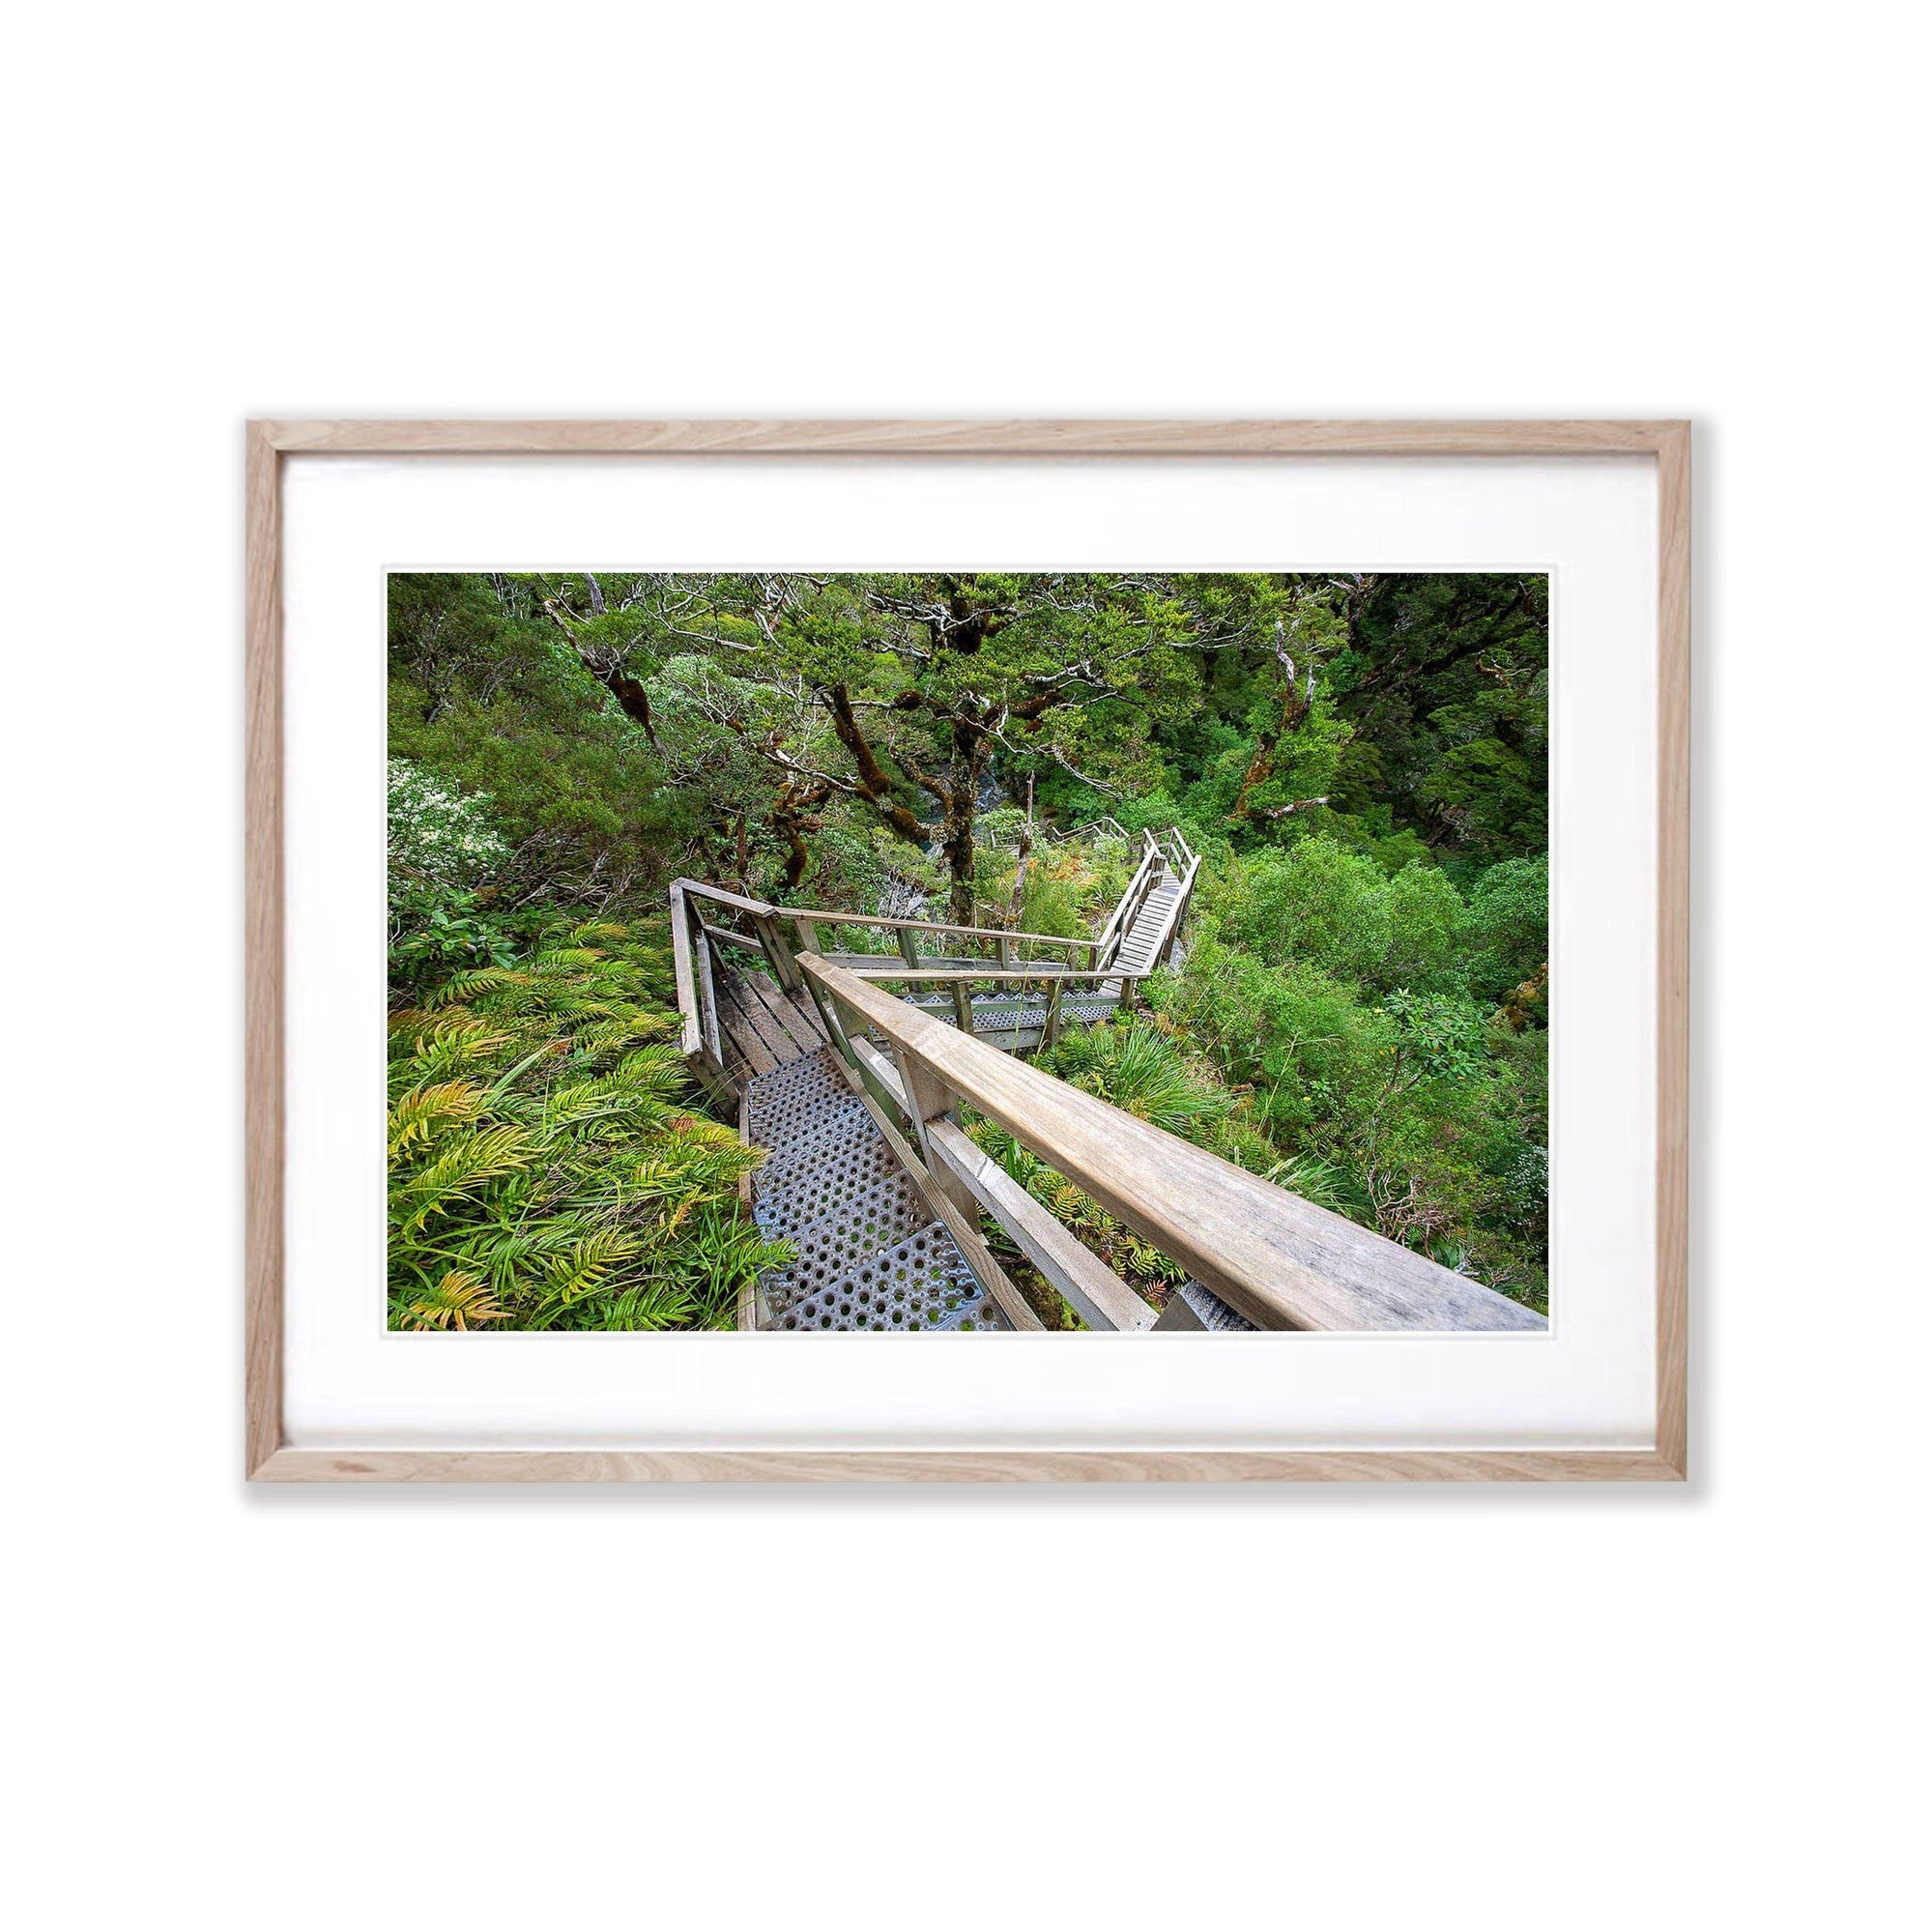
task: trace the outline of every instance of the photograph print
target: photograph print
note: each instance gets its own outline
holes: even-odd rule
[[[1549,1315],[1549,584],[1543,574],[995,572],[671,574],[600,568],[532,574],[390,574],[388,585],[389,1327],[451,1335],[533,1331],[1014,1332],[1543,1331]]]

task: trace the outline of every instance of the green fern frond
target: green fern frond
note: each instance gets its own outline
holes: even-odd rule
[[[640,1245],[636,1237],[615,1229],[607,1229],[574,1244],[569,1251],[553,1261],[543,1277],[542,1289],[546,1299],[565,1303],[577,1301],[599,1287],[615,1266],[637,1253]]]
[[[423,995],[421,1004],[424,1009],[433,1011],[456,1003],[467,1003],[476,996],[501,988],[528,984],[530,975],[515,969],[491,966],[459,971],[442,987]]]
[[[531,1158],[524,1130],[513,1126],[502,1126],[469,1134],[447,1145],[435,1159],[402,1183],[396,1193],[398,1205],[406,1210],[402,1224],[405,1233],[419,1230],[435,1216],[451,1212],[457,1203],[471,1198],[483,1184],[527,1165]]]

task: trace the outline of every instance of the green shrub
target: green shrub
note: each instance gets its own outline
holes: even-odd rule
[[[1486,868],[1476,879],[1469,894],[1467,944],[1471,959],[1471,984],[1478,993],[1493,1002],[1502,999],[1510,989],[1530,978],[1549,957],[1549,884],[1547,856],[1511,859]]]
[[[1285,849],[1263,851],[1235,860],[1212,884],[1207,903],[1218,913],[1225,937],[1271,962],[1313,965],[1336,978],[1385,990],[1411,984],[1438,984],[1453,976],[1464,916],[1461,899],[1451,881],[1432,866],[1411,861],[1391,879],[1373,858],[1351,851],[1324,832]]]

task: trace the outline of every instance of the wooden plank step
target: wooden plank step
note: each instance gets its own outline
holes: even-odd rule
[[[802,991],[785,995],[798,1021],[813,1042],[815,1051],[827,1044],[827,1036],[810,995]]]
[[[756,1027],[762,1040],[781,1066],[797,1055],[797,1048],[763,995],[764,981],[755,974],[735,975],[734,996],[739,1007]]]
[[[810,1032],[802,1026],[789,1001],[775,983],[755,972],[739,975],[739,985],[743,998],[757,1004],[768,1029],[775,1029],[776,1037],[767,1029],[766,1037],[782,1063],[815,1051],[822,1044],[822,1037]]]
[[[744,991],[738,974],[720,972],[715,979],[720,1024],[756,1074],[770,1072],[793,1055],[789,1041],[780,1046],[784,1036],[758,1008],[755,1000]]]

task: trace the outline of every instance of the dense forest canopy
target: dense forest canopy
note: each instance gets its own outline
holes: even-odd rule
[[[389,591],[390,960],[398,1104],[425,1122],[400,1138],[391,1246],[395,1319],[417,1324],[682,1326],[715,1319],[759,1243],[730,1213],[738,1159],[677,1079],[662,936],[666,883],[682,873],[771,900],[1072,935],[1095,931],[1132,870],[1129,847],[1111,836],[1047,844],[1046,827],[1178,825],[1206,861],[1183,962],[1146,986],[1149,1013],[1060,1044],[1043,1064],[1293,1189],[1540,1307],[1546,1307],[1547,580],[1538,575],[932,573],[394,575]],[[1120,1269],[1159,1286],[1161,1260],[1008,1145],[1000,1156]],[[628,1177],[645,1143],[657,1204],[640,1212]]]

